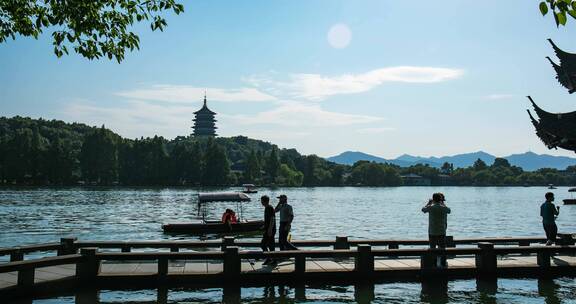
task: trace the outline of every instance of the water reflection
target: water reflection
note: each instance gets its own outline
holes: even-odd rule
[[[422,281],[421,286],[422,286],[421,290],[421,294],[420,298],[423,303],[448,303],[448,280],[442,278],[438,278],[434,279],[430,278]]]
[[[562,302],[558,296],[557,292],[560,287],[560,286],[550,279],[541,279],[539,280],[538,281],[538,295],[545,298],[544,299],[546,304],[557,304]]]
[[[343,285],[270,285],[262,287],[249,287],[227,286],[223,288],[206,288],[202,289],[161,287],[155,290],[131,290],[117,291],[88,289],[76,291],[73,297],[65,296],[39,300],[25,300],[13,303],[80,303],[85,304],[108,303],[245,303],[355,303],[369,304],[390,303],[470,303],[481,304],[504,303],[521,303],[534,302],[552,304],[573,302],[576,289],[570,285],[575,279],[569,278],[530,280],[526,279],[518,280],[502,279],[500,289],[498,280],[470,280],[448,281],[437,277],[420,283],[384,283],[380,284],[360,283],[351,286]]]

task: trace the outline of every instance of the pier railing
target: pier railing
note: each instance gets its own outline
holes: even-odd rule
[[[182,250],[193,250],[217,248],[222,248],[233,245],[241,248],[260,248],[260,242],[236,240],[232,237],[225,237],[220,240],[202,241],[79,241],[75,238],[61,238],[60,243],[52,243],[5,248],[0,248],[0,256],[10,255],[10,262],[21,261],[25,259],[25,255],[40,252],[56,252],[56,256],[74,254],[83,248],[97,248],[101,250],[118,250],[122,252],[130,252],[134,249],[165,249],[171,252],[178,252]],[[428,246],[428,240],[386,240],[348,239],[348,237],[336,237],[335,240],[296,240],[291,243],[300,248],[319,248],[348,249],[364,245],[369,245],[373,247],[392,249],[397,249],[408,246]],[[497,245],[508,245],[529,246],[533,244],[541,244],[546,242],[545,238],[531,237],[507,238],[471,238],[455,239],[451,236],[447,236],[447,247],[474,246],[483,242],[488,242]],[[575,241],[571,234],[564,234],[560,240],[560,244],[574,245]]]

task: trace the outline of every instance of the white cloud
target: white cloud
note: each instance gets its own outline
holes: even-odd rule
[[[515,97],[515,95],[509,94],[493,94],[485,96],[486,99],[493,100],[499,100],[510,99],[514,97]]]
[[[115,93],[115,95],[134,99],[158,101],[178,102],[182,103],[199,102],[203,100],[204,92],[207,91],[208,100],[212,101],[233,102],[255,102],[276,100],[275,97],[262,92],[254,88],[227,89],[215,88],[203,88],[181,85],[154,85],[149,88],[129,90]]]
[[[222,116],[238,124],[248,125],[261,124],[267,124],[301,128],[308,127],[321,127],[344,126],[356,124],[372,123],[377,122],[382,120],[382,118],[373,116],[349,114],[334,112],[324,110],[318,105],[303,104],[298,102],[281,102],[278,107],[271,110],[258,113],[254,115],[224,115]]]
[[[357,93],[368,91],[379,85],[389,82],[420,83],[433,83],[445,81],[458,78],[462,76],[465,71],[458,69],[429,67],[407,66],[400,66],[377,69],[361,74],[347,74],[336,76],[323,76],[319,74],[294,74],[290,75],[288,80],[276,80],[274,74],[252,76],[244,79],[247,82],[273,95],[319,101],[333,95]]]
[[[64,109],[64,115],[71,120],[78,121],[91,125],[99,126],[104,124],[108,128],[126,137],[135,138],[158,135],[164,136],[168,138],[172,138],[179,135],[187,135],[191,133],[191,129],[193,112],[197,110],[197,107],[176,105],[172,106],[160,105],[147,102],[137,101],[129,101],[118,106],[112,107],[105,107],[93,105],[85,102],[81,102],[70,105]]]
[[[364,134],[379,134],[388,132],[396,130],[395,128],[389,127],[375,127],[373,128],[365,128],[359,129],[358,128],[357,133]]]

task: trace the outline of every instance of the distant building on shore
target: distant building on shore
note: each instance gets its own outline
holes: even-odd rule
[[[216,113],[210,110],[207,106],[207,100],[205,94],[204,99],[203,107],[199,110],[193,113],[195,114],[193,129],[193,136],[209,136],[213,137],[217,136],[216,131],[217,127],[215,125],[215,121],[216,123],[215,117]]]
[[[402,175],[401,177],[405,186],[430,186],[432,181],[428,178],[423,177],[419,175],[410,173],[411,174]]]

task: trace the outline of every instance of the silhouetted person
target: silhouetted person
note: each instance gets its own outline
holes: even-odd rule
[[[273,207],[269,203],[269,196],[265,195],[261,197],[261,203],[264,208],[264,230],[261,242],[261,247],[263,251],[275,251],[275,238],[276,228],[275,211]],[[263,264],[265,265],[275,262],[271,259],[266,259]]]
[[[447,219],[447,215],[452,211],[444,203],[445,199],[443,193],[434,193],[432,199],[422,208],[422,212],[429,214],[429,229],[428,227],[430,248],[435,249],[437,246],[442,249],[446,248],[446,239]],[[444,256],[441,260],[442,267],[446,267],[446,261]]]
[[[291,228],[291,224],[294,218],[292,206],[288,204],[286,195],[282,194],[283,195],[278,196],[279,202],[275,209],[275,211],[280,213],[279,239],[279,244],[280,250],[297,250],[297,248],[288,241],[288,236]]]
[[[545,194],[546,201],[541,205],[540,210],[540,214],[542,218],[543,225],[546,235],[547,241],[546,245],[551,245],[555,243],[557,234],[557,226],[555,222],[556,217],[559,215],[559,208],[561,207],[557,207],[552,203],[554,200],[554,195],[551,191]]]

